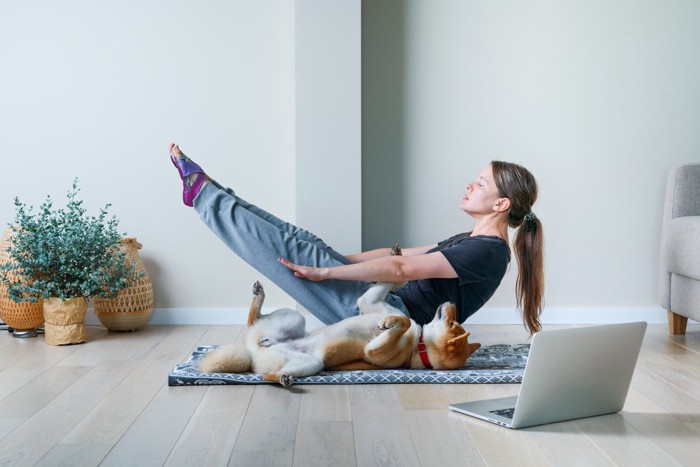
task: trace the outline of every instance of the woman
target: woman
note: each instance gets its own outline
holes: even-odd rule
[[[537,184],[531,173],[517,164],[495,161],[488,165],[474,182],[467,185],[460,207],[476,221],[473,230],[432,245],[403,249],[401,257],[392,255],[390,247],[347,256],[338,253],[313,234],[283,221],[238,197],[231,189],[225,189],[182,153],[176,144],[170,144],[170,158],[180,173],[183,184],[183,200],[186,205],[193,206],[207,226],[234,252],[284,290],[323,322],[329,324],[358,313],[356,300],[374,282],[408,283],[390,294],[386,301],[421,324],[431,321],[439,305],[447,301],[456,302],[459,322],[463,322],[481,307],[494,293],[506,272],[510,258],[508,227],[518,228],[514,248],[519,267],[516,289],[517,304],[523,310],[523,323],[532,334],[540,330],[540,316],[544,290],[542,225],[531,209],[537,197]]]

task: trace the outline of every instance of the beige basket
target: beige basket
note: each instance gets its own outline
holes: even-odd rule
[[[152,315],[153,307],[153,292],[152,283],[146,271],[138,252],[143,246],[134,238],[124,238],[122,242],[121,249],[126,255],[127,264],[133,264],[137,274],[142,274],[140,278],[135,280],[132,285],[120,291],[115,299],[106,299],[95,297],[94,302],[95,313],[103,325],[112,331],[134,331],[146,324]]]
[[[36,303],[30,302],[14,302],[9,296],[7,286],[4,282],[0,282],[0,318],[10,327],[21,331],[34,329],[40,327],[44,322],[42,300]],[[15,264],[8,251],[10,245],[15,234],[11,228],[7,228],[4,233],[0,245],[0,265]],[[12,280],[16,280],[20,277],[15,271],[9,274]]]

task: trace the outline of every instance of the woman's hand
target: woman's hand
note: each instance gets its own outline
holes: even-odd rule
[[[285,259],[279,257],[278,262],[292,271],[295,277],[302,278],[316,282],[328,279],[328,268],[319,268],[299,265],[292,263]]]

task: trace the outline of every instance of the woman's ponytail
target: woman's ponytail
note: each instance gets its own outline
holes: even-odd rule
[[[510,228],[519,228],[515,238],[514,249],[519,268],[518,276],[516,282],[516,299],[518,307],[522,310],[524,324],[531,335],[541,329],[540,316],[544,299],[544,250],[542,225],[531,209],[537,198],[537,184],[533,175],[525,168],[516,164],[494,160],[491,165],[500,196],[510,199],[510,207],[505,218]]]
[[[520,226],[515,238],[514,248],[519,267],[519,271],[516,283],[516,301],[523,314],[523,322],[532,335],[541,329],[540,317],[544,295],[544,263],[542,223],[533,215],[533,219],[526,219]]]

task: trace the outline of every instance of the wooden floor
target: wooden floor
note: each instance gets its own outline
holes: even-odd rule
[[[88,344],[51,348],[42,339],[15,339],[6,332],[0,333],[0,465],[87,466],[233,465],[358,466],[388,465],[407,466],[550,465],[631,466],[700,465],[700,325],[692,324],[684,337],[668,338],[666,326],[650,325],[627,401],[622,413],[514,431],[451,412],[446,408],[450,402],[517,394],[518,385],[401,385],[299,386],[289,390],[271,386],[167,387],[167,373],[197,345],[226,343],[239,337],[241,326],[149,326],[135,333],[112,333],[96,327],[90,328]],[[471,326],[473,340],[486,344],[527,342],[520,326]]]

